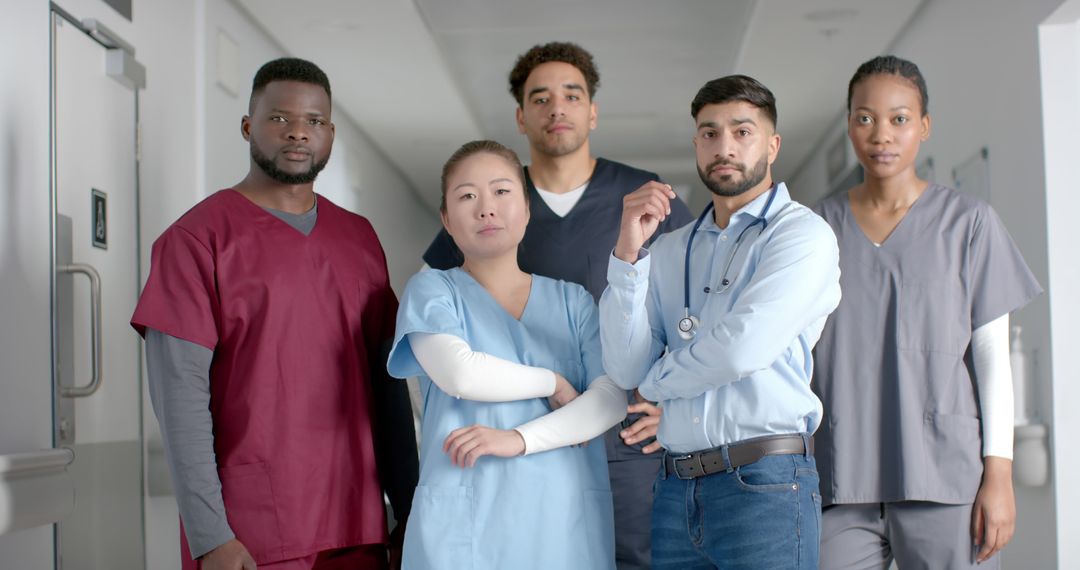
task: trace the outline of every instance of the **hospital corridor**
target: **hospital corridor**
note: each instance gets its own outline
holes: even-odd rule
[[[1079,570],[1080,473],[1080,377],[1071,358],[1080,344],[1080,267],[1074,241],[1080,125],[1080,0],[307,0],[0,0],[6,24],[0,59],[0,570],[498,569],[534,570],[981,568]]]

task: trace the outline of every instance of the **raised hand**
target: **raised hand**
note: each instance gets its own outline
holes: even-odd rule
[[[656,231],[659,225],[671,212],[670,202],[677,197],[670,185],[654,181],[650,181],[623,198],[623,211],[618,240],[615,247],[614,256],[626,262],[635,264],[640,249]]]

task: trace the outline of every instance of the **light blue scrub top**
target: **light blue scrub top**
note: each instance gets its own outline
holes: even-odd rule
[[[603,373],[596,305],[582,286],[534,275],[528,303],[519,321],[506,312],[480,284],[458,267],[447,271],[429,270],[414,275],[408,283],[401,302],[388,369],[394,377],[419,376],[424,405],[420,457],[421,473],[406,531],[403,565],[405,569],[614,569],[614,521],[604,444],[597,440],[584,447],[567,447],[518,458],[481,457],[473,468],[455,467],[442,449],[445,438],[455,429],[476,424],[508,430],[551,412],[545,398],[493,403],[454,398],[435,385],[417,363],[406,336],[413,332],[453,334],[466,341],[474,350],[519,363],[558,371],[580,391]]]

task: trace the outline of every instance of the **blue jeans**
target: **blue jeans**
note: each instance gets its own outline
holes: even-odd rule
[[[813,456],[808,454],[767,456],[752,464],[694,479],[682,480],[662,467],[655,484],[651,534],[653,568],[657,570],[768,569],[818,569],[821,508],[818,474]]]

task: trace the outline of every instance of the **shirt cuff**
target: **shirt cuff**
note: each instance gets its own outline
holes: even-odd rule
[[[647,400],[655,402],[664,401],[660,394],[656,390],[655,382],[648,378],[638,387],[638,392]]]
[[[647,283],[651,264],[651,259],[647,249],[641,248],[639,252],[637,261],[633,264],[628,263],[615,256],[613,250],[610,256],[607,275],[609,286],[630,288]]]

